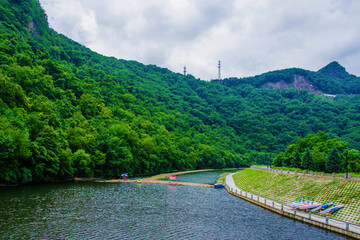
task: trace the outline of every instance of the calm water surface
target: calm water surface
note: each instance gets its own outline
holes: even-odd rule
[[[227,172],[225,171],[209,171],[207,172],[201,172],[188,174],[178,175],[177,177],[177,181],[180,182],[189,182],[207,184],[214,184],[222,173]]]
[[[232,196],[222,189],[198,188],[194,187],[121,183],[68,183],[66,184],[30,186],[4,189],[0,189],[0,239],[348,239],[340,235],[280,216]]]

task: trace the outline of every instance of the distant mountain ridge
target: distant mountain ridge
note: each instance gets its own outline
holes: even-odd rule
[[[230,78],[222,80],[223,84],[231,87],[243,84],[248,84],[260,88],[265,88],[280,89],[293,88],[297,90],[308,90],[314,94],[319,94],[323,93],[328,94],[360,94],[360,78],[347,72],[345,68],[335,61],[328,64],[328,65],[316,72],[297,68],[293,68],[268,72],[253,77],[239,78]]]
[[[236,167],[244,167],[253,164],[270,164],[273,157],[296,139],[311,133],[324,131],[349,143],[349,147],[360,149],[360,96],[339,96],[333,99],[317,97],[301,89],[320,90],[327,93],[356,91],[358,78],[351,75],[342,79],[334,78],[322,73],[295,68],[268,72],[255,77],[226,79],[220,83],[203,81],[192,76],[172,72],[165,68],[103,56],[56,32],[48,27],[45,14],[37,0],[0,0],[0,184],[52,181],[80,177],[119,178],[124,171],[132,175],[144,175],[188,169]],[[268,83],[286,85],[296,89],[271,90],[263,88]],[[360,164],[356,163],[352,169],[360,172]],[[325,72],[338,73],[342,71],[332,71],[335,65]]]
[[[330,77],[338,79],[345,79],[351,77],[357,77],[353,75],[352,75],[347,72],[345,68],[336,61],[334,61],[330,63],[323,68],[317,72]]]

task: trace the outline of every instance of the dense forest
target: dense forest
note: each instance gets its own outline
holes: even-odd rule
[[[346,146],[349,144],[338,137],[330,138],[328,133],[320,132],[316,134],[309,134],[303,138],[298,138],[294,144],[289,144],[284,152],[279,153],[275,158],[273,162],[274,166],[283,167],[289,167],[315,171],[332,173],[337,172],[349,172],[353,171],[358,172],[360,168],[360,151],[354,149],[350,149]]]
[[[238,167],[248,166],[252,164],[270,164],[287,146],[308,135],[324,131],[332,138],[338,137],[347,144],[345,149],[360,150],[360,97],[354,94],[359,92],[360,81],[358,77],[348,74],[340,64],[331,64],[316,73],[299,69],[290,69],[272,72],[250,78],[207,82],[190,75],[184,76],[156,66],[102,56],[58,33],[48,27],[46,15],[37,0],[0,0],[0,182],[4,184],[53,181],[77,177],[117,178],[126,171],[132,176],[188,169]],[[293,81],[295,74],[301,74],[319,90],[325,93],[340,94],[335,99],[312,94],[308,90],[262,88],[266,82]],[[351,171],[360,171],[359,159],[355,159]]]

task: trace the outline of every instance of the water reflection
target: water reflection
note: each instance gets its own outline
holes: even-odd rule
[[[68,184],[34,186],[10,189],[1,189],[0,204],[0,239],[144,239],[347,239],[339,235],[277,215],[228,194],[223,190],[195,187],[117,183],[72,183]]]

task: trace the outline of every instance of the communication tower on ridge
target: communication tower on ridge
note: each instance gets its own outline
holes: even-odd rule
[[[184,66],[184,71],[183,72],[185,76],[187,72],[186,71],[186,66]]]
[[[221,80],[221,61],[218,61],[218,80]]]

